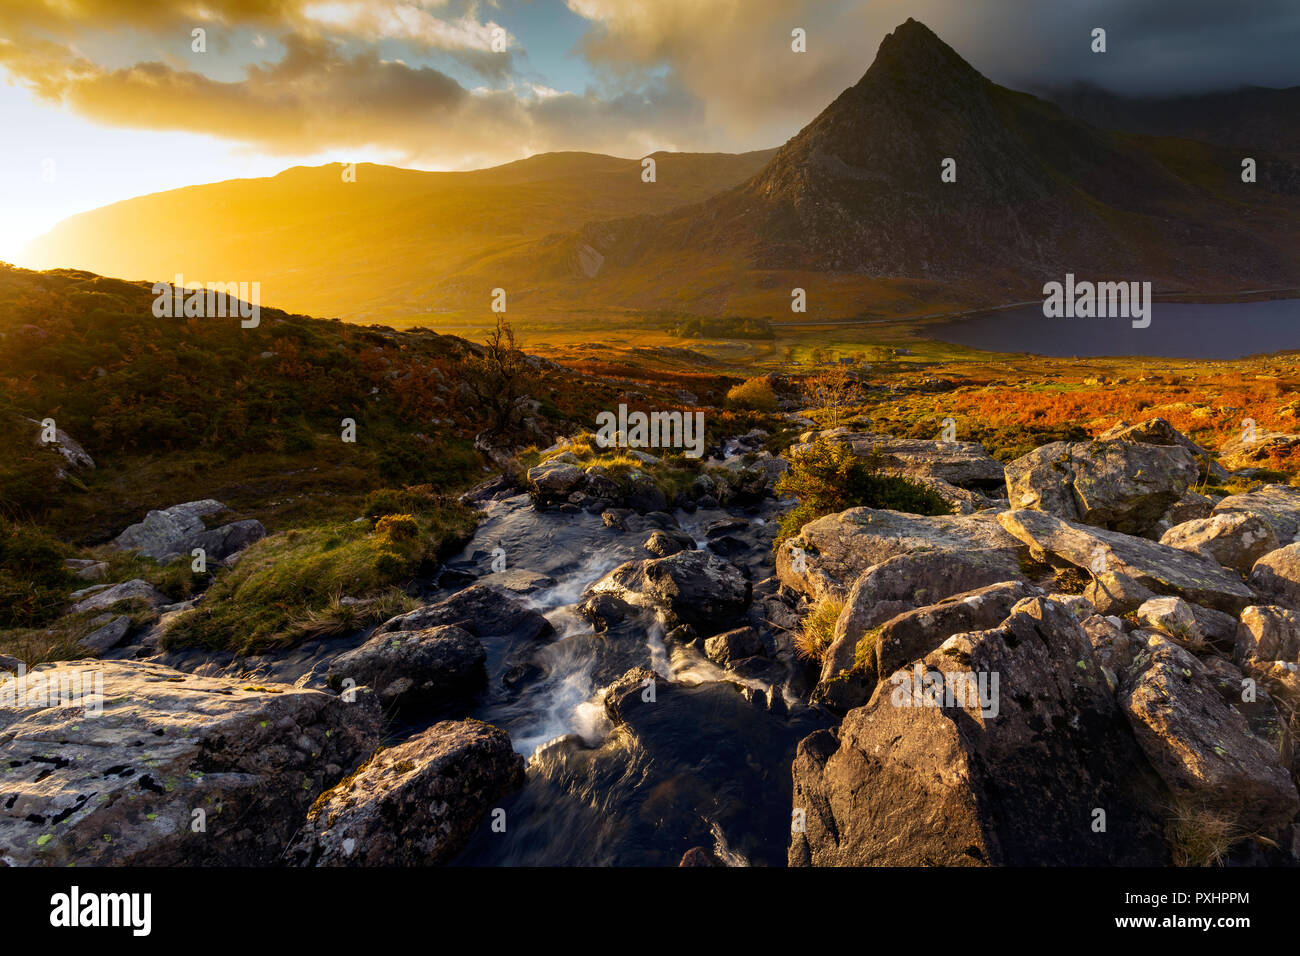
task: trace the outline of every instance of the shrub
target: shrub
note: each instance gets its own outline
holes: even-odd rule
[[[415,518],[409,514],[389,514],[382,517],[377,521],[375,529],[376,533],[389,539],[394,542],[405,542],[415,540],[419,534],[419,526]]]
[[[731,388],[727,394],[727,402],[736,407],[765,412],[775,411],[778,407],[776,395],[769,379],[764,376],[750,379]]]
[[[951,515],[951,508],[945,500],[928,488],[901,476],[881,474],[875,456],[865,460],[843,443],[819,440],[810,446],[790,454],[791,468],[778,479],[775,489],[780,494],[794,496],[799,502],[782,520],[780,532],[773,545],[777,549],[811,520],[855,507],[870,507],[926,515]]]

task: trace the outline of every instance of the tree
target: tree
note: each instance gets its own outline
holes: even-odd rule
[[[512,328],[502,315],[498,315],[495,329],[487,336],[483,350],[471,352],[464,362],[464,381],[488,420],[487,433],[492,436],[502,435],[514,428],[521,414],[518,401],[526,396],[535,376],[523,352],[518,348]]]

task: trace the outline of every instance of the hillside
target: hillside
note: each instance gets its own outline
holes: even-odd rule
[[[261,281],[262,300],[295,311],[362,322],[431,317],[462,307],[485,308],[491,288],[508,283],[509,276],[492,271],[499,259],[552,232],[575,230],[588,221],[669,210],[681,204],[699,201],[754,174],[773,153],[768,151],[742,154],[655,154],[659,180],[652,186],[642,182],[640,161],[586,153],[552,153],[474,172],[427,172],[367,164],[357,165],[355,182],[343,182],[341,165],[292,168],[272,178],[237,180],[172,190],[124,201],[67,219],[28,247],[35,269],[76,268],[134,280],[169,280],[178,272],[198,281]],[[470,283],[455,278],[469,269],[484,279]]]

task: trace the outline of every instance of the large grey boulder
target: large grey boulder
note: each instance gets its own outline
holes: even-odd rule
[[[744,613],[750,602],[750,586],[738,568],[707,550],[681,551],[666,557],[624,563],[606,574],[589,589],[588,596],[608,594],[634,607],[651,607],[660,612],[670,627],[688,623],[702,635],[710,635],[742,625]]]
[[[573,492],[581,490],[588,477],[580,466],[564,461],[551,460],[529,469],[527,476],[527,482],[534,496],[540,501],[544,502],[565,500]]]
[[[1300,541],[1270,552],[1259,558],[1248,577],[1250,585],[1273,602],[1295,610],[1300,610]]]
[[[226,510],[226,506],[212,498],[173,505],[165,509],[149,511],[141,522],[131,525],[115,538],[113,544],[121,550],[136,550],[143,556],[163,564],[180,555],[189,555],[196,548],[203,548],[207,559],[211,561],[225,560],[266,535],[266,530],[260,522],[250,519],[234,522],[208,530],[203,519]]]
[[[893,511],[861,507],[816,519],[803,526],[799,534],[781,546],[776,557],[777,572],[781,582],[814,599],[827,594],[843,594],[862,572],[893,557],[931,552],[970,556],[999,570],[994,580],[1008,580],[1020,576],[1020,558],[1025,549],[1015,538],[1005,532],[991,513],[959,516],[922,516]]]
[[[804,823],[792,833],[789,865],[846,866],[883,865],[1154,865],[1167,861],[1160,820],[1161,788],[1134,741],[1084,632],[1066,606],[1036,597],[1021,603],[1005,623],[994,629],[954,635],[915,666],[881,681],[868,705],[850,711],[837,732],[818,731],[800,743],[793,766],[795,819]],[[982,674],[985,694],[965,692]],[[1095,827],[1099,809],[1106,815],[1104,832]]]
[[[1208,461],[1209,475],[1223,480],[1228,477],[1227,471],[1219,465],[1209,460],[1209,452],[1173,427],[1167,420],[1160,416],[1137,423],[1131,424],[1122,421],[1098,436],[1098,441],[1121,440],[1167,446],[1177,445],[1185,448],[1203,468]]]
[[[1258,515],[1271,525],[1280,545],[1294,543],[1300,533],[1300,488],[1275,484],[1264,486],[1252,491],[1223,498],[1214,506],[1213,513],[1218,514],[1246,513]]]
[[[410,719],[442,710],[477,693],[486,681],[486,652],[477,638],[456,626],[441,626],[423,630],[390,632],[376,635],[361,646],[336,657],[329,664],[327,680],[332,690],[340,691],[363,686],[372,688],[385,711]]]
[[[0,685],[0,764],[6,769],[0,785],[0,865],[98,866],[269,865],[277,861],[316,796],[335,783],[379,744],[379,716],[364,694],[352,705],[330,694],[279,685],[252,685],[248,680],[202,677],[147,662],[84,661],[42,666],[23,678]]]
[[[1244,716],[1216,693],[1209,671],[1194,655],[1166,639],[1152,638],[1134,661],[1124,681],[1123,706],[1141,748],[1176,798],[1225,816],[1246,832],[1274,834],[1300,811],[1300,798],[1288,772],[1280,765],[1275,746],[1253,734]]]
[[[1040,510],[1068,520],[1134,534],[1148,533],[1197,480],[1199,474],[1195,459],[1180,445],[1157,445],[1126,441],[1095,441],[1091,442],[1052,442],[1006,465],[1007,490],[1011,508]]]
[[[499,800],[524,784],[524,759],[512,750],[509,736],[502,730],[477,720],[441,721],[403,744],[380,751],[355,773],[317,800],[287,855],[292,864],[302,866],[331,866],[414,867],[439,865],[450,861],[463,849],[475,829]]]
[[[1007,531],[1029,546],[1034,557],[1042,562],[1072,565],[1101,579],[1107,575],[1132,583],[1146,592],[1139,604],[1154,594],[1179,596],[1192,603],[1200,604],[1235,615],[1254,600],[1251,590],[1233,573],[1206,556],[1186,552],[1142,538],[1070,522],[1041,511],[1017,510],[997,514],[997,519]],[[1090,593],[1089,598],[1102,609],[1099,600]]]
[[[1160,540],[1162,544],[1191,552],[1203,551],[1223,566],[1247,574],[1259,558],[1278,547],[1279,543],[1271,526],[1262,516],[1246,512],[1224,512],[1207,518],[1188,521],[1171,528],[1163,534]]]

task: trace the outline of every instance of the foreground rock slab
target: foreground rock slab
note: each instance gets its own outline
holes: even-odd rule
[[[513,751],[508,733],[478,720],[442,721],[399,746],[382,750],[354,774],[321,797],[311,809],[305,826],[288,852],[289,861],[300,866],[428,866],[446,863],[464,848],[474,830],[498,800],[524,785],[524,759]]]
[[[1254,601],[1251,591],[1238,576],[1207,557],[1121,533],[1073,523],[1040,511],[1018,510],[997,514],[997,519],[1007,531],[1029,546],[1034,559],[1050,563],[1066,563],[1098,576],[1118,575],[1155,594],[1179,596],[1190,602],[1235,614]]]
[[[952,636],[919,665],[934,686],[953,689],[952,704],[936,705],[910,669],[881,682],[868,705],[850,711],[837,733],[821,730],[801,741],[793,767],[795,811],[805,813],[805,828],[792,834],[789,865],[1153,865],[1168,861],[1158,811],[1163,791],[1133,739],[1083,630],[1065,605],[1035,597],[1023,602],[1000,628]],[[984,674],[986,690],[998,674],[997,694],[964,694],[968,676]],[[1106,833],[1093,829],[1098,807],[1106,811]]]
[[[375,636],[360,647],[340,655],[330,662],[327,680],[332,690],[340,691],[363,686],[372,688],[385,711],[409,719],[438,711],[456,702],[472,697],[486,682],[486,652],[478,639],[460,628],[448,625],[417,631],[390,632]]]
[[[83,661],[44,667],[0,686],[0,764],[8,770],[0,779],[0,862],[6,865],[269,865],[278,859],[316,796],[341,778],[379,744],[379,717],[367,695],[350,704],[327,693],[188,674],[147,662]]]

